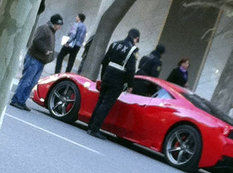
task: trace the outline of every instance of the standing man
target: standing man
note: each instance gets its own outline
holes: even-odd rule
[[[160,73],[162,64],[161,60],[160,60],[162,55],[165,51],[165,47],[163,45],[159,44],[160,45],[157,45],[155,50],[154,50],[148,55],[142,57],[139,64],[139,69],[136,74],[139,75],[144,75],[154,77],[158,77]],[[145,96],[149,96],[153,93],[156,88],[155,89],[153,84],[152,86],[150,83],[140,80],[136,80],[134,84],[134,94],[142,95]]]
[[[154,77],[158,77],[160,73],[161,69],[161,67],[162,63],[160,59],[161,59],[162,53],[163,55],[165,51],[165,47],[163,45],[159,44],[160,45],[157,45],[155,50],[153,50],[150,54],[143,57],[142,58],[139,64],[139,69],[137,73],[139,75],[144,75]]]
[[[43,70],[44,65],[52,61],[53,61],[54,58],[53,53],[54,55],[55,39],[55,32],[60,29],[63,24],[63,20],[61,16],[58,14],[56,14],[51,17],[49,22],[46,24],[39,27],[38,28],[35,34],[32,44],[29,49],[24,60],[24,66],[23,73],[16,90],[14,95],[12,98],[10,105],[11,105],[18,108],[23,110],[30,111],[31,109],[27,107],[26,102],[30,95],[30,93],[32,89],[38,81],[40,77]]]
[[[127,92],[132,92],[136,61],[136,55],[137,49],[135,44],[139,42],[140,32],[136,29],[131,29],[128,33],[128,35],[125,40],[115,42],[110,45],[109,49],[104,58],[102,62],[102,72],[101,74],[102,80],[99,98],[96,106],[89,123],[88,128],[88,134],[97,137],[101,139],[106,139],[99,131],[108,113],[114,104],[121,93],[123,89],[124,84],[127,83]]]
[[[80,13],[76,18],[76,22],[73,25],[71,30],[68,35],[70,37],[66,44],[63,46],[57,58],[55,70],[55,73],[60,73],[61,71],[62,64],[64,57],[68,54],[69,54],[69,58],[68,63],[66,70],[66,72],[71,72],[73,66],[75,61],[76,56],[80,49],[80,48],[82,45],[86,35],[86,27],[84,23],[85,19],[86,18],[84,14]]]

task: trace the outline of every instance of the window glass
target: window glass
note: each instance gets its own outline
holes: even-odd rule
[[[163,88],[161,88],[157,93],[157,95],[154,95],[154,97],[164,99],[173,99],[173,97]]]

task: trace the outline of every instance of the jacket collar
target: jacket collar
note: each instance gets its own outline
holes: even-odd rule
[[[125,41],[127,41],[131,43],[133,47],[134,44],[133,39],[130,37],[126,37]]]
[[[150,53],[150,56],[153,57],[158,57],[160,60],[161,56],[160,53],[156,51],[152,52],[154,53]]]
[[[52,32],[55,33],[56,31],[54,28],[54,26],[49,20],[47,23]]]

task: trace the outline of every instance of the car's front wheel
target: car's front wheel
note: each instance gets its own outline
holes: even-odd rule
[[[71,81],[62,81],[55,85],[49,94],[48,101],[48,108],[52,116],[55,118],[66,122],[71,123],[77,120],[78,116],[78,112],[80,107],[80,94],[78,89],[76,85]]]
[[[202,144],[201,137],[198,131],[193,127],[189,125],[182,125],[175,128],[169,132],[165,139],[164,145],[163,147],[163,151],[165,155],[167,162],[171,165],[179,169],[190,172],[196,172],[198,168],[198,164],[200,159],[202,148]]]

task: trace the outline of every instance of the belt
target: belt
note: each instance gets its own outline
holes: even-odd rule
[[[124,66],[122,66],[118,64],[113,62],[109,62],[108,66],[110,66],[119,70],[124,71],[125,71]]]

